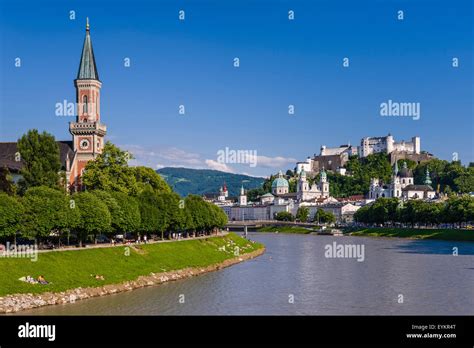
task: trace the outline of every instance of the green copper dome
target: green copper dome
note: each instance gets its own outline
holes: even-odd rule
[[[289,183],[288,182],[283,176],[281,170],[279,173],[279,177],[275,179],[272,183],[272,188],[283,187],[289,187]]]

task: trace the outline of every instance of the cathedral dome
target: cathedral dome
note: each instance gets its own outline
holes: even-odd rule
[[[280,170],[278,178],[274,179],[272,183],[272,190],[273,188],[282,187],[289,187],[289,183],[288,182],[283,176],[281,171]]]

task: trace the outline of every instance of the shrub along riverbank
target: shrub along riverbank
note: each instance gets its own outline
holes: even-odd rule
[[[229,259],[235,258],[237,254],[243,255],[263,248],[263,245],[249,241],[231,233],[225,236],[194,240],[190,240],[142,245],[122,246],[71,251],[56,251],[40,253],[36,262],[23,258],[0,258],[0,297],[10,294],[31,293],[58,292],[81,287],[97,287],[109,284],[116,284],[136,279],[140,276],[194,267],[203,267],[221,263]],[[37,279],[42,274],[49,283],[49,285],[29,284],[18,279],[29,275]],[[103,280],[96,279],[95,275],[103,276]]]
[[[452,229],[426,229],[404,228],[366,228],[349,233],[350,235],[355,236],[384,237],[396,237],[400,238],[423,239],[452,240],[453,241],[474,241],[474,230]]]

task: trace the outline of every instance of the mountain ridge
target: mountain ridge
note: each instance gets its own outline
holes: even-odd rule
[[[243,174],[237,174],[219,171],[212,169],[196,169],[181,167],[165,167],[160,169],[156,170],[172,188],[176,192],[182,196],[186,196],[190,194],[200,195],[219,192],[219,189],[225,182],[229,192],[229,196],[237,196],[243,183],[245,190],[261,187],[266,178],[255,177]]]

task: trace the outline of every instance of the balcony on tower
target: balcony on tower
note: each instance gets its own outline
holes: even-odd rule
[[[105,124],[98,122],[70,122],[69,125],[69,129],[70,133],[74,135],[83,134],[95,134],[105,136],[106,132],[107,129]]]

